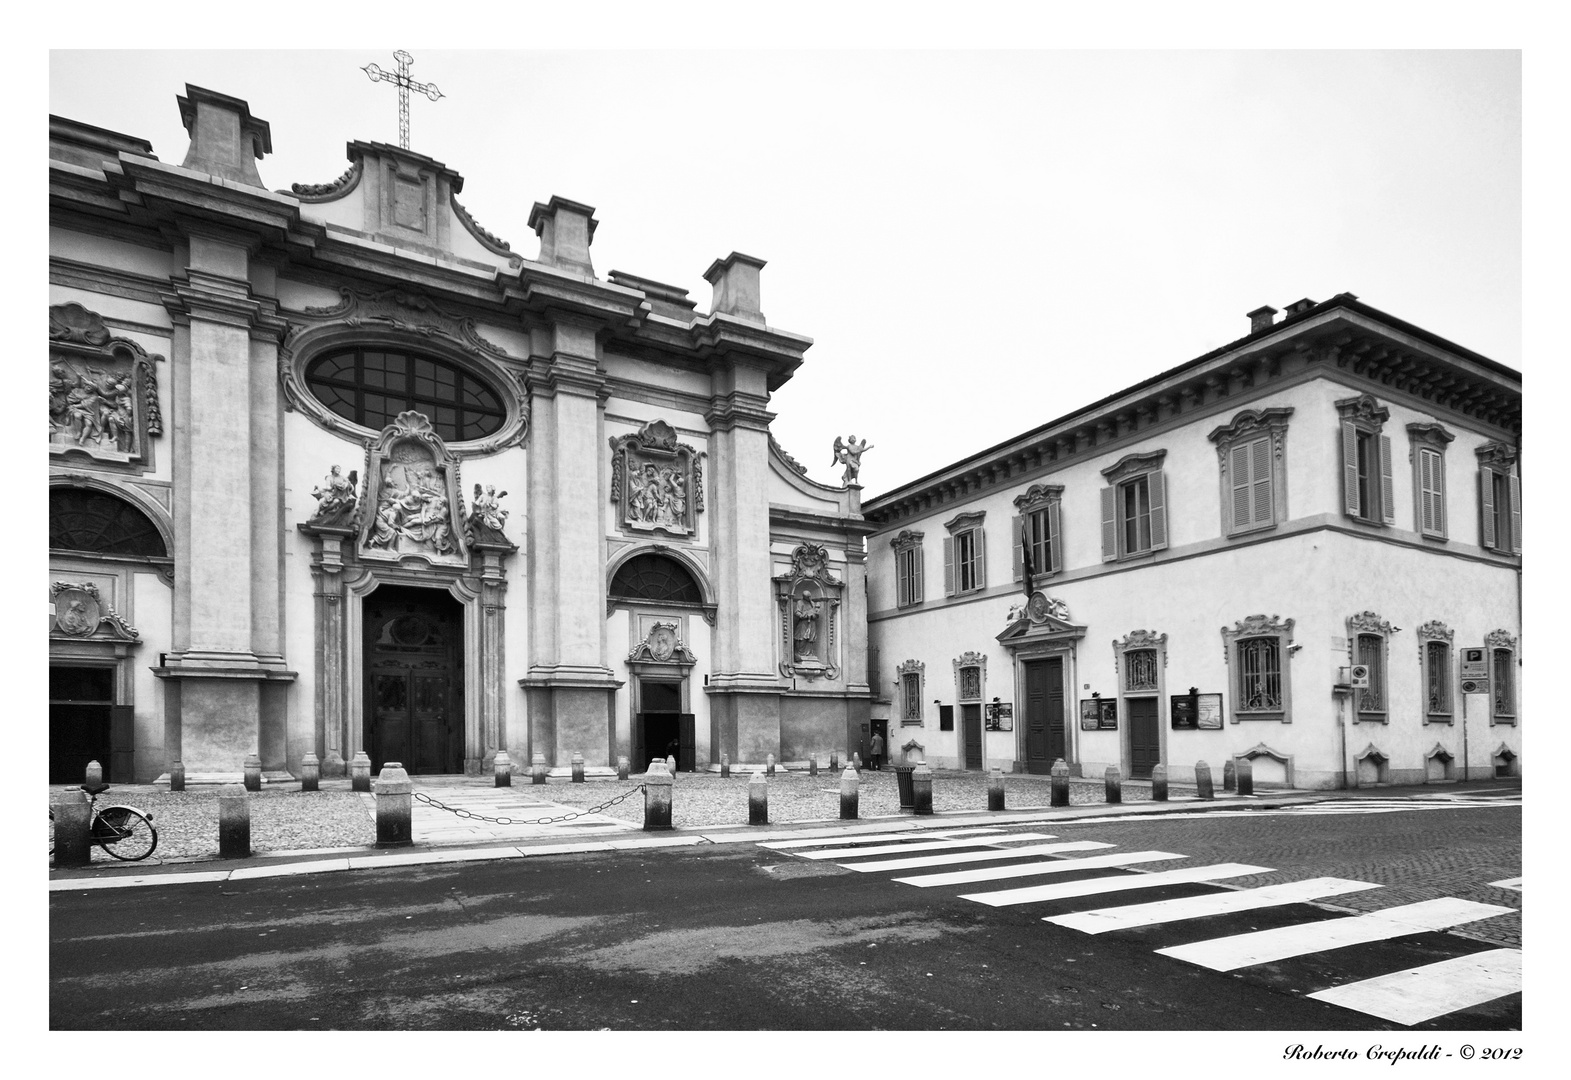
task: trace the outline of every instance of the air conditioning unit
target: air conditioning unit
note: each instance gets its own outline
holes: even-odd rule
[[[1349,670],[1351,686],[1356,689],[1368,689],[1370,685],[1370,669],[1368,665],[1352,665]]]

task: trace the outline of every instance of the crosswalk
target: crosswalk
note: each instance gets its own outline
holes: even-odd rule
[[[1272,868],[1243,863],[1183,865],[1188,856],[1168,851],[1113,851],[1115,844],[1089,840],[1060,841],[1052,834],[969,828],[938,833],[845,834],[768,842],[758,846],[795,858],[830,862],[857,873],[928,871],[889,878],[894,883],[921,888],[957,888],[957,898],[999,909],[1046,902],[1083,901],[1091,906],[1043,917],[1043,922],[1092,935],[1216,919],[1224,925],[1227,916],[1327,901],[1336,897],[1381,888],[1376,883],[1321,876],[1251,889],[1222,884],[1232,879],[1272,873]],[[1466,926],[1517,910],[1449,896],[1362,913],[1325,917],[1325,910],[1308,911],[1302,921],[1153,948],[1156,955],[1222,973]],[[1500,947],[1374,976],[1298,990],[1309,998],[1409,1026],[1521,992],[1521,950]],[[1216,884],[1220,891],[1145,902],[1116,903],[1124,895],[1177,884]],[[975,889],[987,882],[1018,882],[1003,888]],[[1521,890],[1520,878],[1490,884]]]

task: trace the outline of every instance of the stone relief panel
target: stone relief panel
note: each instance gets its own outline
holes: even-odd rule
[[[704,509],[702,455],[689,444],[678,442],[674,428],[659,418],[644,425],[637,433],[611,438],[612,459],[611,501],[617,505],[618,527],[633,533],[662,533],[683,538],[696,532],[696,514]]]
[[[56,581],[50,585],[50,599],[53,610],[51,637],[84,638],[103,638],[126,642],[139,642],[139,634],[135,627],[128,625],[102,597],[96,584],[92,582],[79,583]]]
[[[49,433],[51,453],[83,453],[99,461],[121,464],[146,462],[150,437],[162,434],[162,420],[158,403],[155,362],[162,358],[150,355],[134,342],[113,337],[99,315],[74,302],[50,307]]]
[[[364,504],[368,512],[360,513],[360,553],[364,559],[397,561],[414,555],[436,564],[467,565],[467,541],[462,528],[463,508],[459,485],[459,460],[449,452],[424,415],[413,411],[401,413],[368,450]]]
[[[802,544],[793,551],[790,572],[774,578],[780,611],[779,670],[784,677],[835,678],[839,676],[837,629],[837,614],[845,585],[829,573],[827,548],[812,544]]]

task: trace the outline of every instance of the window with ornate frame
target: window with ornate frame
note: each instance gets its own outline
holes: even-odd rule
[[[1232,700],[1231,721],[1260,720],[1291,722],[1291,697],[1290,660],[1298,648],[1292,641],[1294,620],[1260,614],[1250,616],[1221,631],[1224,641],[1224,658],[1229,667],[1229,682]]]
[[[1515,655],[1517,639],[1504,629],[1498,629],[1485,636],[1485,644],[1490,656],[1491,723],[1514,725],[1516,721],[1516,696],[1515,678],[1516,662]]]
[[[954,669],[956,700],[962,703],[983,702],[986,688],[986,656],[980,652],[968,651],[953,660],[952,665]]]
[[[1451,723],[1454,710],[1452,654],[1454,632],[1442,622],[1432,620],[1422,625],[1417,631],[1424,692],[1424,715],[1426,723]]]
[[[1479,462],[1481,545],[1487,549],[1503,554],[1521,554],[1521,500],[1520,481],[1515,469],[1517,459],[1516,450],[1504,444],[1492,442],[1478,448],[1475,452]]]
[[[1389,418],[1389,411],[1367,393],[1335,402],[1340,419],[1344,506],[1347,515],[1369,524],[1395,525],[1395,507],[1391,440],[1383,432],[1383,425]]]
[[[1165,476],[1161,467],[1166,455],[1165,449],[1150,452],[1127,455],[1113,465],[1101,470],[1109,485],[1101,490],[1102,561],[1109,562],[1145,555],[1168,546],[1167,508]]]
[[[1238,413],[1230,422],[1211,431],[1207,437],[1216,445],[1220,463],[1222,528],[1224,535],[1232,536],[1270,528],[1287,519],[1287,510],[1284,457],[1287,422],[1294,410],[1290,407],[1275,407],[1262,410],[1246,409]]]
[[[412,410],[425,414],[445,442],[465,442],[481,439],[499,430],[506,422],[508,411],[496,391],[484,380],[454,363],[432,356],[387,347],[359,345],[334,349],[312,359],[305,367],[302,380],[311,394],[332,413],[363,427],[380,431],[403,412]]]
[[[1024,555],[1029,551],[1033,579],[1061,572],[1062,565],[1061,510],[1062,485],[1034,484],[1022,495],[1013,500],[1018,513],[1011,521],[1010,542],[1013,555],[1013,579],[1020,582],[1024,575]]]
[[[1456,437],[1439,423],[1411,423],[1406,426],[1410,437],[1415,501],[1415,529],[1424,537],[1441,540],[1447,539],[1446,477],[1445,462],[1446,447]]]
[[[889,542],[894,551],[896,584],[896,607],[907,607],[923,603],[923,533],[904,530]]]
[[[957,596],[980,592],[986,585],[985,536],[983,526],[985,511],[961,513],[944,525],[950,535],[943,540],[945,596]]]
[[[921,725],[923,721],[923,702],[925,663],[913,659],[903,662],[897,670],[897,683],[900,691],[901,725]]]
[[[1386,723],[1389,719],[1389,697],[1388,656],[1390,636],[1399,630],[1374,612],[1364,611],[1347,618],[1347,630],[1351,664],[1368,667],[1368,688],[1355,690],[1355,718],[1360,721]]]

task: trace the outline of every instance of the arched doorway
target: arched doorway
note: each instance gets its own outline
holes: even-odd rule
[[[614,572],[608,592],[613,603],[627,605],[637,643],[627,662],[634,677],[629,722],[630,763],[634,771],[643,772],[653,760],[675,757],[679,772],[696,769],[696,718],[689,710],[689,673],[696,659],[683,642],[687,614],[705,605],[701,586],[682,561],[657,551],[647,551],[629,559]]]
[[[383,585],[363,600],[365,692],[364,744],[374,772],[390,761],[400,762],[410,774],[462,773],[464,769],[464,675],[463,606],[441,589]]]

